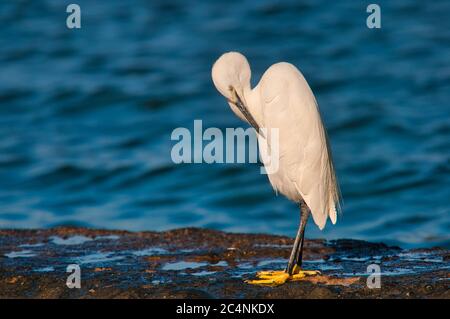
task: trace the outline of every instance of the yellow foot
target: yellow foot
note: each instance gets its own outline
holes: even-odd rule
[[[302,270],[296,265],[293,270],[293,274],[291,275],[284,271],[262,271],[257,273],[256,276],[259,279],[251,280],[247,280],[244,282],[255,285],[270,286],[277,286],[283,284],[288,281],[299,281],[307,276],[311,276],[320,274],[320,271],[308,270]]]

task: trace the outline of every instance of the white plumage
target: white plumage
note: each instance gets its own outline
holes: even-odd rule
[[[316,100],[307,82],[299,70],[291,64],[283,62],[272,65],[263,75],[257,86],[251,90],[250,83],[251,71],[247,60],[242,54],[235,52],[224,53],[217,61],[212,68],[212,76],[214,84],[221,94],[228,99],[230,106],[236,115],[245,121],[249,122],[255,129],[266,128],[267,136],[258,136],[260,150],[271,146],[265,143],[271,141],[271,128],[279,128],[279,169],[274,173],[268,175],[270,182],[275,190],[290,199],[299,203],[303,200],[311,211],[314,221],[319,228],[324,229],[328,216],[335,224],[339,207],[340,195],[327,136]],[[250,114],[246,114],[236,105],[239,97]]]

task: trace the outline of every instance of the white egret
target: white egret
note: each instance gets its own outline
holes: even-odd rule
[[[232,110],[237,116],[251,125],[257,131],[260,150],[270,148],[272,128],[278,128],[279,169],[275,172],[267,174],[273,189],[300,205],[300,223],[288,264],[284,271],[266,271],[257,273],[258,280],[247,281],[252,284],[271,285],[278,285],[290,280],[299,280],[305,276],[317,274],[317,271],[301,271],[304,235],[305,227],[310,214],[318,227],[323,230],[328,218],[335,224],[340,206],[340,195],[328,140],[315,97],[302,74],[294,65],[283,62],[272,65],[263,75],[257,86],[252,89],[250,85],[251,71],[248,61],[241,53],[230,52],[222,55],[212,67],[212,77],[215,87],[227,100]],[[260,152],[264,163],[264,152]],[[265,128],[264,135],[259,128]]]

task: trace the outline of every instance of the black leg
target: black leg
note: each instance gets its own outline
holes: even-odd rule
[[[301,241],[299,251],[298,249],[296,259],[296,263],[300,268],[302,265],[303,253],[304,235],[306,226],[309,218],[310,212],[309,208],[307,206],[303,201],[301,204],[301,219],[300,223],[301,233]]]
[[[302,200],[300,207],[300,223],[291,254],[287,267],[286,272],[290,275],[292,275],[294,268],[295,264],[301,267],[302,260],[302,256],[304,237],[305,228],[310,214],[309,210],[306,204]]]

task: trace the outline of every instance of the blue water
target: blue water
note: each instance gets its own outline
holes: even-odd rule
[[[329,223],[322,233],[311,222],[306,236],[333,238],[347,237],[388,242],[406,247],[442,245],[450,248],[450,1],[378,1],[382,10],[382,29],[372,30],[365,27],[367,2],[361,1],[194,1],[76,1],[82,9],[82,29],[70,31],[65,25],[65,1],[0,1],[0,228],[32,228],[69,225],[136,230],[162,230],[178,227],[195,226],[240,232],[264,232],[294,236],[298,221],[298,209],[284,197],[275,195],[265,176],[259,174],[259,166],[254,164],[173,164],[169,155],[174,142],[169,139],[175,127],[192,127],[194,119],[202,119],[204,127],[246,127],[234,115],[213,86],[210,77],[210,66],[225,51],[238,50],[247,56],[251,64],[255,84],[267,67],[278,61],[288,61],[300,67],[316,95],[329,133],[344,200],[343,214],[334,227]]]

